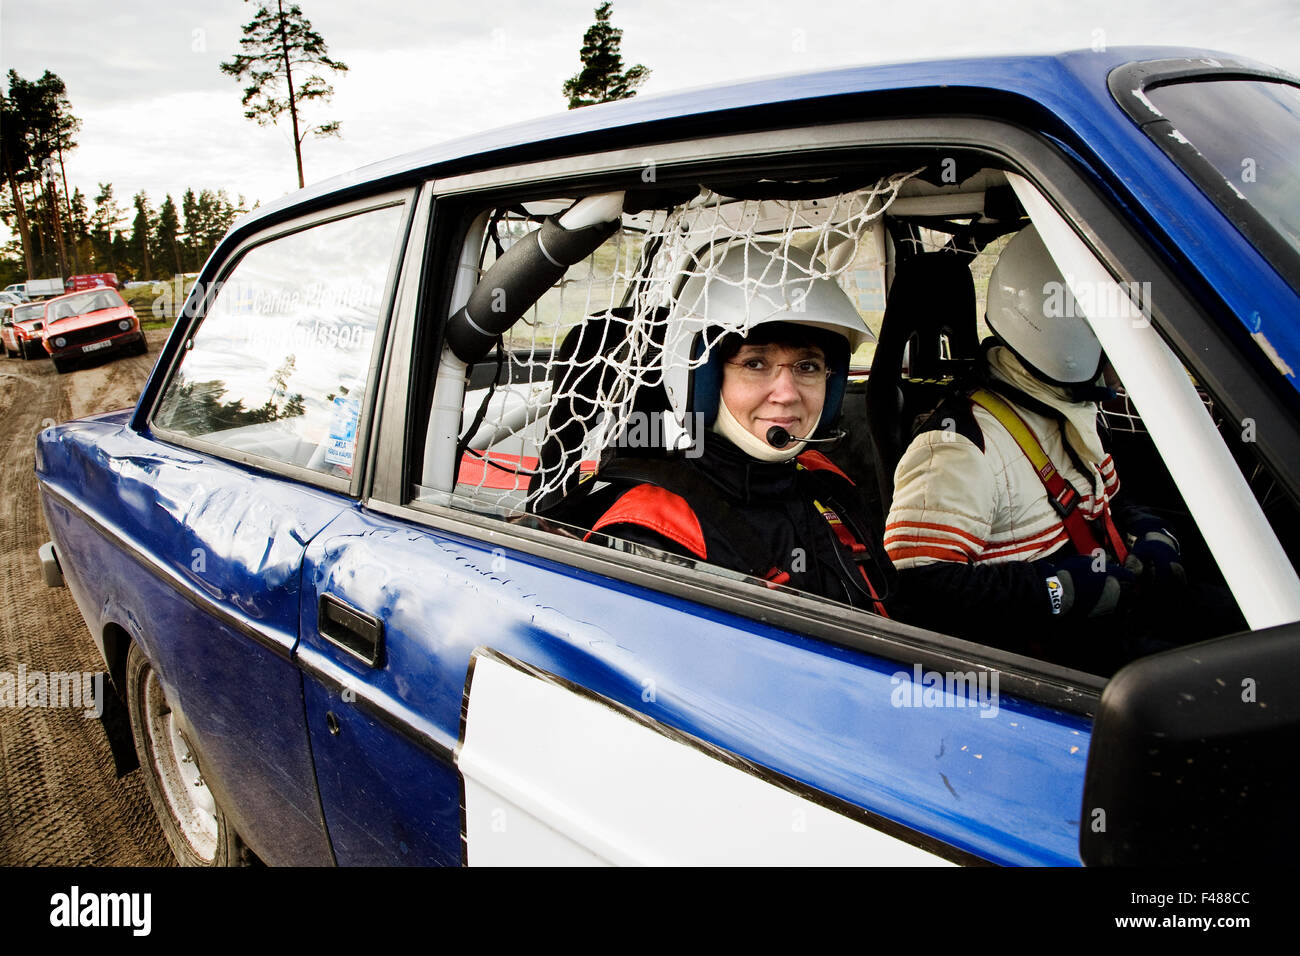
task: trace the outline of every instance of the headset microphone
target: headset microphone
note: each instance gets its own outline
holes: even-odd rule
[[[799,439],[794,438],[789,431],[780,426],[773,426],[767,431],[766,436],[767,443],[777,449],[782,449],[794,442],[799,441],[807,443],[822,443],[838,441],[844,437],[846,432],[838,430],[826,438],[820,439],[807,438]]]

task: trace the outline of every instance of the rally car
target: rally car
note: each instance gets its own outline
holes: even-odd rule
[[[15,305],[4,323],[4,342],[7,356],[27,359],[45,357],[47,353],[42,346],[42,332],[45,322],[46,300]]]
[[[67,294],[47,301],[42,338],[43,349],[50,355],[56,371],[64,373],[85,356],[102,356],[125,350],[129,354],[144,354],[147,349],[146,340],[135,312],[113,288],[99,287]]]
[[[173,851],[186,864],[829,863],[1056,865],[1294,859],[1296,770],[1277,744],[1296,735],[1299,619],[1300,315],[1300,83],[1266,66],[1199,51],[1142,48],[847,69],[594,107],[406,155],[293,194],[239,220],[206,265],[136,407],[46,429],[37,439],[36,472],[52,542],[41,553],[50,581],[67,581],[112,679],[106,724],[123,772],[137,759]],[[856,354],[833,458],[883,521],[896,462],[916,423],[955,382],[979,338],[988,268],[1006,242],[1032,222],[1109,357],[1118,391],[1104,409],[1124,479],[1179,530],[1188,578],[1227,597],[1233,623],[1184,647],[1134,659],[1115,674],[1069,669],[1051,653],[1012,653],[594,532],[569,505],[599,488],[612,460],[689,456],[696,434],[676,394],[701,356],[676,352],[672,318],[715,243],[781,243],[808,250],[850,297],[879,341]]]

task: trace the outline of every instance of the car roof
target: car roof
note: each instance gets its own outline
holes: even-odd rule
[[[1132,62],[1183,58],[1271,71],[1270,67],[1227,54],[1198,49],[1173,47],[1114,47],[1101,52],[1077,51],[1048,55],[1025,55],[921,61],[845,68],[812,73],[786,75],[623,100],[559,113],[440,143],[370,164],[290,193],[258,208],[235,223],[238,228],[332,195],[351,192],[368,184],[398,181],[411,174],[485,168],[538,158],[539,147],[552,154],[612,147],[617,141],[650,139],[625,135],[635,131],[653,135],[656,126],[672,126],[675,121],[694,121],[703,133],[716,131],[698,122],[703,114],[742,112],[796,102],[859,95],[883,96],[935,89],[981,91],[1030,99],[1075,129],[1093,128],[1099,104],[1118,117],[1118,108],[1107,91],[1106,78],[1114,68]]]

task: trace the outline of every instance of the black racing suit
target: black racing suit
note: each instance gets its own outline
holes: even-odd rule
[[[804,452],[797,461],[767,462],[756,460],[716,433],[709,433],[700,457],[655,462],[649,471],[633,462],[627,479],[601,492],[597,532],[707,562],[848,604],[881,612],[893,570],[865,516],[866,512],[853,482],[818,452]],[[605,521],[611,510],[632,490],[646,481],[685,499],[668,507],[684,507],[698,521],[701,538],[689,544],[651,529],[663,525],[659,504],[630,516],[625,508],[614,516],[625,520]],[[834,526],[837,518],[849,532],[844,542]],[[607,480],[618,469],[603,469],[599,477]],[[831,513],[831,521],[817,506],[818,502]]]

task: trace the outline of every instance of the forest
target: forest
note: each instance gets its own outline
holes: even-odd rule
[[[69,191],[67,169],[74,165],[80,121],[74,114],[63,80],[48,70],[36,80],[27,80],[11,69],[7,76],[7,91],[0,91],[0,149],[4,180],[0,192],[0,218],[13,236],[0,247],[0,287],[29,278],[67,277],[75,274],[114,272],[121,281],[148,280],[197,271],[236,217],[247,211],[243,195],[232,201],[223,188],[187,188],[178,203],[170,193],[155,203],[143,189],[123,205],[110,182],[100,182],[93,199],[75,187]]]

